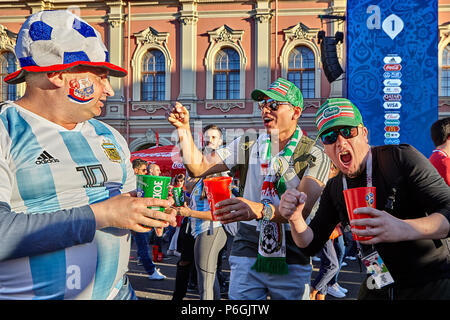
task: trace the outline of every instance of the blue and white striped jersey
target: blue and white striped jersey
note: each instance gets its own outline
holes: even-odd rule
[[[125,140],[117,131],[108,125],[94,119],[79,124],[72,130],[68,130],[33,113],[9,101],[0,111],[0,188],[0,202],[8,202],[12,211],[27,214],[37,214],[73,208],[102,201],[116,195],[135,189],[135,176],[130,163],[130,153]],[[130,247],[130,238],[129,231],[115,228],[98,229],[92,242],[45,254],[5,261],[0,263],[0,299],[102,299],[113,298],[128,267]],[[51,227],[44,227],[39,232],[49,232],[48,237],[52,237]]]

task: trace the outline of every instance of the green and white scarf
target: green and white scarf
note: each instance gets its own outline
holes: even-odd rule
[[[259,239],[257,260],[251,268],[259,272],[265,272],[275,274],[288,274],[288,266],[286,260],[286,249],[284,224],[272,222],[262,219],[259,226],[260,234]],[[286,182],[287,174],[290,170],[291,158],[300,139],[301,131],[297,125],[296,131],[282,151],[273,157],[271,157],[271,143],[269,134],[266,142],[267,144],[266,160],[269,164],[267,174],[264,179],[261,194],[261,202],[271,204],[278,208],[281,196],[286,190]]]

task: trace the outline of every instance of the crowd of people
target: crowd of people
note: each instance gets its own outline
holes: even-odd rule
[[[328,291],[346,293],[337,280],[343,256],[354,250],[367,269],[367,279],[360,286],[358,299],[450,299],[450,190],[448,186],[450,119],[439,120],[431,127],[431,135],[436,148],[429,160],[410,144],[371,146],[361,112],[346,98],[328,98],[316,112],[317,140],[312,139],[302,132],[300,118],[304,105],[301,90],[290,81],[279,77],[266,89],[255,89],[250,96],[259,106],[265,133],[254,136],[244,134],[224,146],[221,129],[213,124],[204,128],[204,145],[198,149],[191,133],[188,109],[178,102],[167,112],[167,121],[176,131],[186,174],[175,178],[171,187],[182,189],[184,198],[181,204],[174,201],[174,188],[168,200],[138,197],[136,193],[136,175],[161,175],[160,167],[138,159],[131,162],[128,144],[117,130],[96,119],[107,97],[115,95],[107,76],[124,77],[128,72],[108,61],[108,53],[98,32],[85,21],[66,10],[37,12],[29,17],[19,32],[15,51],[22,68],[4,78],[7,83],[26,83],[25,95],[16,101],[7,101],[0,105],[0,224],[0,299],[138,299],[127,277],[131,237],[136,241],[138,257],[150,279],[165,280],[153,261],[163,252],[159,242],[165,237],[171,242],[171,253],[179,252],[173,301],[183,300],[190,282],[195,282],[202,300],[219,299],[224,286],[221,262],[225,254],[231,268],[227,298],[234,300],[323,300]],[[204,189],[204,179],[216,175],[240,177],[233,186],[233,196],[216,204],[213,214]],[[349,220],[343,191],[359,187],[376,187],[376,206],[356,208],[354,214],[367,217]],[[320,274],[312,283],[311,257],[321,254]],[[341,245],[345,233],[366,238]],[[57,29],[59,37],[49,38],[48,24]],[[166,234],[154,236],[155,228],[165,228]],[[149,247],[149,237],[154,237],[154,247]],[[74,37],[74,29],[83,37]],[[149,209],[161,206],[165,211]],[[61,48],[77,48],[67,52]]]

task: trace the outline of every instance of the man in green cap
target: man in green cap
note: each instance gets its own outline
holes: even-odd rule
[[[315,216],[308,226],[300,213],[307,195],[295,189],[287,190],[283,195],[280,202],[280,214],[289,221],[294,240],[305,254],[313,254],[320,250],[334,228],[339,222],[354,234],[366,238],[357,242],[360,257],[367,268],[368,276],[360,288],[359,299],[450,299],[450,254],[445,238],[450,236],[450,189],[427,159],[413,147],[407,144],[370,147],[368,140],[368,130],[364,126],[360,112],[349,99],[340,98],[327,100],[318,110],[315,122],[326,153],[341,172],[337,176],[329,180],[321,196],[320,204]],[[363,198],[369,203],[372,198],[376,207],[361,207],[354,210],[354,215],[367,213],[368,217],[349,220],[343,190],[367,186],[376,188],[374,197]],[[375,263],[382,268],[375,268]],[[362,226],[366,228],[355,229]]]
[[[236,221],[240,221],[229,261],[231,268],[229,298],[236,300],[251,300],[266,299],[268,295],[273,299],[309,299],[309,287],[312,271],[309,257],[303,255],[293,242],[285,220],[278,213],[278,205],[281,194],[288,188],[297,188],[309,196],[303,212],[305,219],[308,217],[328,178],[330,161],[321,148],[315,145],[313,140],[305,136],[298,125],[303,106],[303,99],[300,91],[292,82],[279,78],[266,90],[253,90],[252,97],[259,104],[265,131],[257,137],[252,138],[244,134],[225,146],[207,155],[202,155],[194,145],[189,126],[189,114],[181,104],[177,103],[168,116],[168,121],[177,129],[183,161],[190,175],[197,177],[239,168],[241,196],[219,202],[216,211],[217,217],[223,224]],[[247,150],[244,156],[240,150]]]

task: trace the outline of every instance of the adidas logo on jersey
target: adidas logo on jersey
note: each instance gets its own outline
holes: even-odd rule
[[[42,164],[53,163],[60,162],[58,161],[60,160],[56,159],[47,152],[45,151],[43,151],[40,156],[39,156],[35,162],[35,163],[39,165]]]

